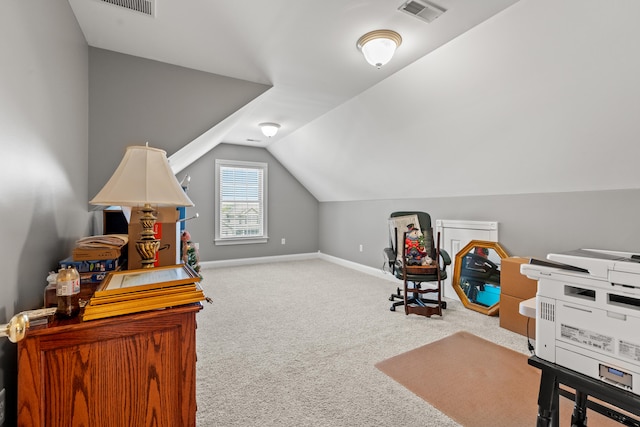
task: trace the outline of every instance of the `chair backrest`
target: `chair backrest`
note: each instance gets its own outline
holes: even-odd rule
[[[433,232],[431,224],[431,219],[428,213],[420,211],[398,211],[391,213],[390,218],[402,217],[405,216],[416,215],[422,232],[425,237],[425,246],[428,246],[427,250],[431,257],[435,257],[436,251],[433,236]],[[397,232],[395,237],[392,232],[390,235],[391,247],[397,252],[396,239],[398,234]],[[406,230],[401,230],[400,236]]]
[[[412,215],[417,215],[420,225],[422,229],[431,228],[431,219],[429,214],[425,212],[417,211],[399,211],[391,213],[390,217],[392,218],[396,217]]]

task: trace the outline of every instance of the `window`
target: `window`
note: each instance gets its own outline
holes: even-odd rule
[[[266,243],[268,238],[267,229],[266,201],[267,197],[267,163],[259,163],[222,160],[216,159],[216,175],[217,179],[216,192],[217,212],[215,244]]]

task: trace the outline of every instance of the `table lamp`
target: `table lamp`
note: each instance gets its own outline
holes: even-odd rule
[[[140,218],[142,229],[140,240],[136,241],[136,250],[140,254],[143,268],[153,268],[155,261],[155,257],[161,242],[155,238],[154,228],[156,220],[154,213],[157,207],[169,207],[194,206],[176,178],[170,167],[165,150],[149,147],[148,143],[144,146],[128,146],[120,164],[106,184],[90,202],[94,205],[139,207],[143,214]]]

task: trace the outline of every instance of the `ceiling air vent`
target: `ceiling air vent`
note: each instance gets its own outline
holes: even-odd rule
[[[155,16],[155,0],[99,0],[99,1],[121,7],[147,15],[153,17]]]
[[[444,13],[446,9],[428,2],[422,1],[413,0],[409,0],[399,7],[399,10],[423,20],[430,23]]]

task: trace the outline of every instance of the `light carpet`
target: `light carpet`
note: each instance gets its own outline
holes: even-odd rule
[[[406,316],[402,310],[390,312],[388,297],[399,284],[319,259],[211,269],[203,269],[203,286],[207,295],[213,299],[197,316],[197,426],[410,426],[451,427],[459,424],[377,369],[376,363],[461,331],[465,331],[526,355],[526,338],[499,327],[498,317],[489,317],[467,309],[455,301],[449,301],[443,317]],[[479,355],[469,354],[471,359]]]

